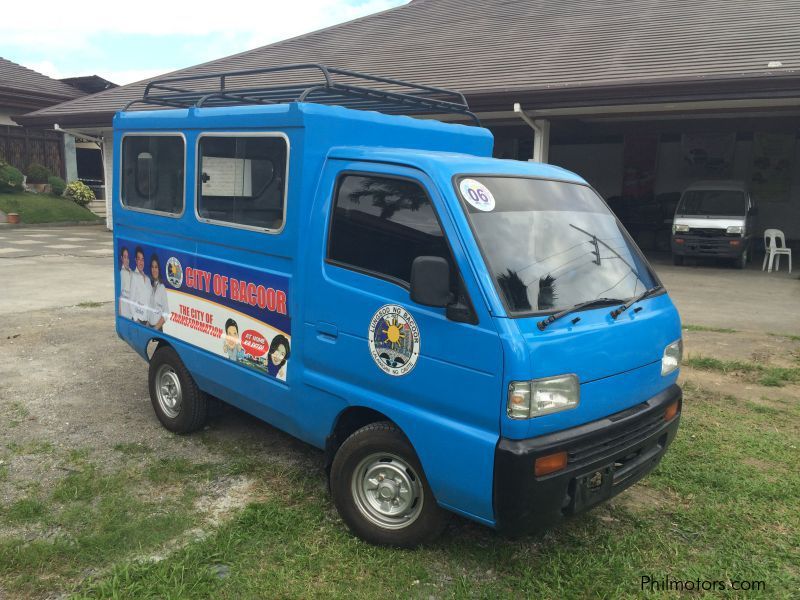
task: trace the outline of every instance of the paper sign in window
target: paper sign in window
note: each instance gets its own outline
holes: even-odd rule
[[[202,196],[221,196],[252,197],[253,193],[252,176],[252,159],[211,157],[203,157],[202,164]]]

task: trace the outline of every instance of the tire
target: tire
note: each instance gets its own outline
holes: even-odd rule
[[[157,417],[163,426],[174,433],[187,434],[201,429],[207,420],[209,404],[207,395],[201,391],[174,349],[165,345],[157,350],[150,361],[148,377],[151,402]]]
[[[335,455],[331,469],[331,492],[338,512],[352,533],[371,544],[404,548],[413,548],[438,538],[447,523],[448,513],[439,507],[425,477],[420,463],[410,442],[392,423],[384,421],[370,424],[358,430],[345,440]],[[383,502],[379,498],[379,494],[385,494]]]
[[[682,266],[684,263],[684,258],[683,256],[673,255],[672,257],[673,265],[678,266]]]
[[[734,264],[735,268],[740,269],[740,270],[745,269],[749,261],[749,250],[746,249],[739,258],[734,259]]]

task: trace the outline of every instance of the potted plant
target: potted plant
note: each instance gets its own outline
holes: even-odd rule
[[[29,191],[33,191],[37,193],[48,193],[52,190],[48,181],[52,174],[50,172],[47,168],[42,165],[37,163],[32,163],[27,170],[27,178],[26,187]]]
[[[12,212],[11,213],[7,213],[6,217],[7,219],[7,223],[11,225],[19,224],[20,222],[20,217],[18,213]]]
[[[91,202],[96,199],[93,191],[85,184],[81,181],[77,180],[67,184],[64,194],[64,196],[70,199],[80,206],[85,207]]]

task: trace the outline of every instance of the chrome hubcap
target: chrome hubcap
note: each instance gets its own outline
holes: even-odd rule
[[[170,418],[176,418],[180,412],[182,401],[182,391],[180,381],[177,374],[171,366],[167,365],[162,365],[159,369],[156,375],[156,393],[160,408],[165,415]]]
[[[361,514],[374,524],[387,529],[400,529],[408,526],[418,518],[423,504],[423,490],[419,477],[405,461],[393,454],[377,453],[364,458],[355,469],[351,484],[352,493]]]

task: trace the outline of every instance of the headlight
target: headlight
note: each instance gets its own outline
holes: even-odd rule
[[[682,338],[666,346],[662,357],[661,372],[662,376],[667,375],[679,368],[682,358]]]
[[[569,374],[526,382],[512,382],[509,387],[507,410],[508,416],[513,419],[526,419],[570,409],[576,407],[579,403],[579,384],[577,376],[573,374]]]
[[[744,228],[744,227],[740,225],[735,225],[737,226],[731,226],[727,227],[726,232],[728,234],[739,234],[739,235],[743,234]]]
[[[689,232],[690,228],[688,225],[682,224],[674,224],[672,228],[673,234],[676,233],[684,233]]]

